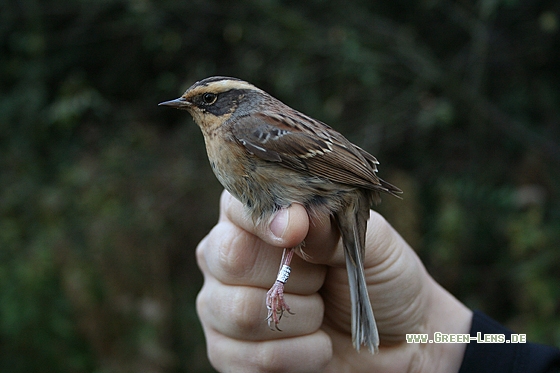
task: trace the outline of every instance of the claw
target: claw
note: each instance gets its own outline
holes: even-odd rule
[[[293,315],[284,299],[284,283],[277,281],[267,293],[266,301],[266,305],[268,310],[268,314],[266,319],[270,328],[273,330],[275,329],[281,331],[278,325],[285,312]]]
[[[284,249],[276,282],[267,293],[266,300],[266,304],[268,311],[266,319],[269,327],[273,330],[275,329],[281,331],[278,325],[285,312],[293,315],[284,299],[284,286],[290,275],[291,268],[289,267],[295,249]]]

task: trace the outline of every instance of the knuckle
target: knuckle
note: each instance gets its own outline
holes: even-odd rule
[[[254,256],[251,247],[255,247],[255,238],[246,232],[229,223],[224,221],[217,224],[211,231],[199,244],[196,250],[196,258],[199,266],[205,274],[209,273],[223,282],[230,284],[240,283],[247,274],[254,266]]]
[[[205,321],[210,309],[209,305],[211,304],[209,297],[209,293],[206,286],[203,286],[196,298],[196,304],[195,302],[197,312],[201,321]]]
[[[282,372],[286,372],[286,364],[284,360],[283,362],[284,357],[279,356],[274,350],[271,350],[270,346],[264,345],[260,347],[262,348],[257,348],[253,356],[252,362],[259,372],[273,373]]]
[[[220,199],[221,215],[223,214],[224,215],[228,217],[231,215],[231,201],[232,197],[230,193],[226,190],[224,189],[221,195]]]
[[[221,270],[220,273],[224,276],[222,280],[228,283],[238,284],[243,282],[254,266],[254,262],[255,258],[251,249],[255,244],[254,237],[249,235],[245,232],[237,229],[236,232],[229,231],[222,236],[219,243],[216,248],[217,256],[217,264]]]
[[[266,324],[261,314],[262,307],[260,305],[263,300],[264,294],[251,288],[245,287],[236,287],[231,293],[231,298],[227,303],[227,308],[225,312],[228,316],[231,327],[234,328],[233,333],[239,335],[249,336],[262,329]]]
[[[260,291],[255,291],[255,288],[242,286],[213,286],[205,283],[197,297],[196,302],[197,311],[202,322],[207,324],[224,335],[237,338],[246,339],[250,339],[261,332],[265,326],[264,317],[261,313],[264,294]]]
[[[208,246],[208,244],[209,236],[206,236],[197,246],[195,251],[195,255],[197,263],[200,269],[204,272],[207,267],[206,264],[206,250]]]

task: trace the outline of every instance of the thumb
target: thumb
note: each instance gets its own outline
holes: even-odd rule
[[[236,199],[228,192],[224,190],[221,200],[221,219],[227,219],[244,230],[257,236],[265,242],[273,246],[284,248],[290,248],[299,245],[305,238],[308,233],[309,227],[309,218],[305,209],[301,204],[293,203],[289,208],[283,208],[278,211],[268,220],[256,225],[251,218],[247,210],[240,201]]]

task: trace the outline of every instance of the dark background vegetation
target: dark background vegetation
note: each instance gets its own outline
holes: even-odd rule
[[[216,221],[221,188],[208,167],[201,133],[186,113],[157,107],[157,102],[178,97],[191,83],[211,75],[230,75],[248,80],[301,111],[329,123],[380,159],[380,175],[404,189],[404,200],[385,198],[379,209],[419,253],[432,275],[468,306],[482,310],[532,340],[560,346],[560,3],[556,1],[499,0],[347,1],[212,0],[166,1],[137,0],[3,0],[0,4],[0,372],[212,372],[205,356],[205,344],[193,304],[202,280],[195,262],[194,247]]]

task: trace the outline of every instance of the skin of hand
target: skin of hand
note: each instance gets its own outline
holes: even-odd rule
[[[399,234],[378,214],[372,211],[368,223],[366,242],[365,269],[369,292],[379,329],[381,343],[379,353],[357,352],[352,345],[350,317],[351,311],[344,255],[337,228],[328,216],[311,221],[302,205],[295,204],[276,213],[268,225],[255,226],[240,202],[225,191],[222,196],[219,222],[197,247],[197,259],[204,276],[204,284],[197,298],[197,310],[205,333],[209,359],[213,366],[220,372],[267,372],[278,371],[303,372],[458,372],[467,345],[462,343],[407,343],[405,337],[409,333],[427,333],[431,340],[434,332],[468,334],[473,313],[432,279],[415,253]],[[275,278],[283,248],[295,246],[305,239],[304,258],[293,256],[291,276],[284,291],[294,315],[284,315],[279,325],[282,331],[271,330],[265,320],[267,311],[264,300],[268,289]]]

